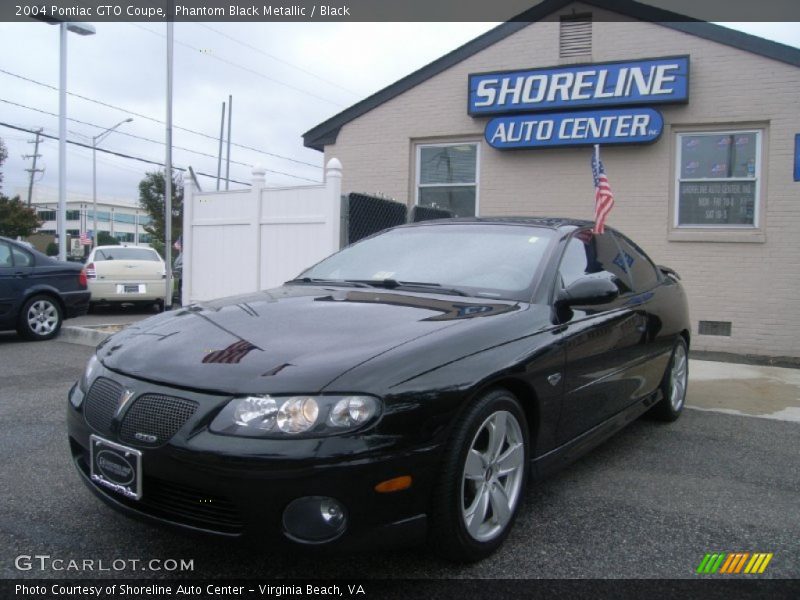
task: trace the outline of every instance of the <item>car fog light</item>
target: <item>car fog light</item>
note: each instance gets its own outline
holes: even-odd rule
[[[296,499],[289,504],[284,511],[283,518],[284,533],[290,538],[305,543],[322,543],[331,541],[337,538],[345,531],[347,520],[344,507],[339,501],[329,497],[311,496]]]

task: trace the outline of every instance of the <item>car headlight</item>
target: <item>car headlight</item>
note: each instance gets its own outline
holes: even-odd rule
[[[303,437],[334,435],[352,431],[374,420],[380,412],[380,402],[376,397],[359,395],[345,396],[305,396],[275,397],[268,395],[252,395],[232,399],[216,417],[210,427],[211,432],[250,437],[291,437],[299,435]]]
[[[101,365],[95,353],[89,360],[82,376],[79,382],[79,389],[86,394]]]

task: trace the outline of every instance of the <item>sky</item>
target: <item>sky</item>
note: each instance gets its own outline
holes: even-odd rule
[[[322,179],[322,153],[303,147],[301,134],[326,119],[497,25],[493,23],[175,23],[173,125],[173,165],[180,167],[192,166],[195,171],[216,176],[221,104],[233,95],[230,178],[249,183],[254,164],[266,168],[267,184],[277,186],[301,185]],[[91,144],[91,137],[125,119],[133,117],[102,141],[99,147],[161,163],[165,159],[164,123],[166,113],[165,24],[96,23],[96,36],[68,35],[68,91],[79,96],[68,96],[68,139]],[[58,28],[34,21],[22,24],[0,23],[0,122],[30,129],[43,128],[44,133],[58,136]],[[98,198],[110,195],[136,201],[139,181],[157,166],[98,152],[97,165]],[[33,135],[0,126],[0,134],[10,154],[3,168],[2,194],[11,195],[28,185],[30,161],[22,156],[33,154]],[[67,192],[89,195],[92,191],[92,149],[67,145]],[[800,28],[797,23],[729,23],[724,25],[800,48]],[[36,176],[35,187],[58,189],[58,141],[46,138],[39,147],[41,173]],[[198,177],[202,190],[216,189],[215,177]],[[231,182],[231,189],[243,187]]]

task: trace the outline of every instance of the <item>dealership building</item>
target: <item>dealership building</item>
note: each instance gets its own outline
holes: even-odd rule
[[[458,216],[543,215],[593,219],[595,195],[590,160],[596,143],[616,200],[607,222],[640,243],[656,262],[679,272],[690,299],[693,349],[800,359],[800,179],[800,49],[794,48],[627,0],[545,0],[516,20],[501,25],[304,133],[304,144],[343,162],[343,192],[377,192],[402,202],[449,209]]]

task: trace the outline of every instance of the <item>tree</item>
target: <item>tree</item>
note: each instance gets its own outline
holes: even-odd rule
[[[36,211],[32,208],[28,208],[25,204],[21,202],[19,196],[10,199],[0,194],[0,235],[12,238],[16,238],[17,236],[26,237],[32,234],[43,223],[38,218]]]
[[[164,257],[165,219],[165,174],[161,171],[156,172],[148,172],[145,177],[139,184],[139,205],[150,216],[151,222],[143,228],[151,236],[150,245]],[[183,200],[184,192],[181,174],[174,174],[172,189],[172,241],[180,238],[182,231],[183,209]]]
[[[119,240],[108,232],[104,231],[99,231],[97,239],[97,246],[112,245],[118,245],[120,244]]]
[[[2,167],[8,155],[6,146],[0,137],[0,190],[2,189],[3,175],[2,171]]]

